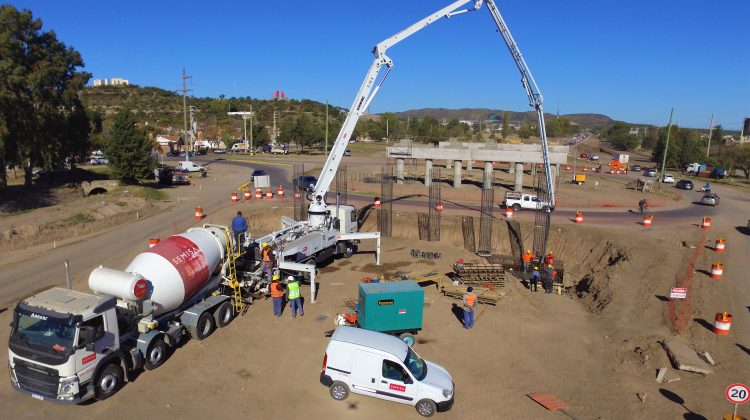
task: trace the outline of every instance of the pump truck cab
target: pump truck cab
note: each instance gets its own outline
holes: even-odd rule
[[[114,395],[126,381],[132,380],[140,369],[156,369],[165,361],[170,347],[174,348],[188,338],[204,340],[216,329],[228,325],[237,314],[237,303],[249,299],[239,291],[250,293],[256,291],[244,273],[241,287],[227,275],[227,267],[236,260],[227,257],[227,250],[234,249],[226,226],[206,225],[166,238],[152,248],[137,255],[124,271],[100,267],[90,273],[88,284],[93,294],[55,287],[21,300],[14,310],[9,346],[9,371],[13,387],[38,399],[73,404],[96,398],[102,400]]]
[[[346,399],[350,392],[401,403],[413,405],[419,414],[426,417],[432,416],[436,412],[449,411],[453,404],[455,387],[451,376],[445,368],[423,359],[403,341],[390,335],[354,327],[340,326],[334,331],[325,353],[320,378],[321,383],[329,388],[330,395],[335,399],[341,401]]]

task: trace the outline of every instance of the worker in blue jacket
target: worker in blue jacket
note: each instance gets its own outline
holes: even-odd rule
[[[248,228],[247,222],[242,215],[241,211],[237,211],[236,216],[232,219],[231,224],[231,228],[233,232],[233,236],[239,252],[241,250],[241,240],[244,240],[244,235]]]

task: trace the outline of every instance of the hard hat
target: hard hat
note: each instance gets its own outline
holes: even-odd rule
[[[287,277],[287,281],[295,281],[295,277],[290,275],[290,276]]]
[[[534,270],[538,270],[539,268],[535,266],[534,269]]]
[[[279,274],[277,273],[275,274],[273,274],[272,279],[273,280],[279,280],[280,278]]]
[[[262,242],[261,246],[263,247],[267,247],[268,245],[268,243],[266,242]]]
[[[532,251],[527,249],[526,252],[529,253]]]

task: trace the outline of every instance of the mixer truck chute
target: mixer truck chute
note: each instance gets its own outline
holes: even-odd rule
[[[15,389],[30,394],[35,398],[63,403],[77,403],[94,398],[105,399],[111,396],[140,369],[157,369],[166,359],[169,347],[174,347],[188,338],[204,340],[216,329],[228,325],[237,314],[234,298],[249,301],[265,284],[246,272],[240,273],[241,282],[229,275],[231,266],[236,260],[232,252],[234,248],[225,226],[205,225],[180,234],[168,237],[152,248],[136,256],[124,271],[99,266],[90,273],[88,284],[94,294],[59,288],[52,288],[22,300],[15,308],[9,342],[9,365],[11,381]],[[241,263],[251,268],[255,261],[249,260]]]

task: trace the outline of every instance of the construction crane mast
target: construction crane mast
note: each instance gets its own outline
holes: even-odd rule
[[[438,20],[480,9],[483,0],[459,0],[426,17],[376,45],[372,51],[375,57],[358,92],[322,170],[312,195],[312,201],[308,209],[308,222],[311,227],[325,226],[330,221],[330,213],[324,197],[328,191],[337,171],[342,159],[351,135],[359,119],[364,113],[384,82],[393,66],[393,61],[386,54],[387,50],[391,47]],[[386,72],[378,82],[377,78],[384,64],[388,68]],[[475,4],[472,8],[457,10],[471,1]]]
[[[555,195],[553,178],[550,166],[548,144],[543,109],[543,96],[537,85],[535,80],[499,10],[493,0],[486,0],[487,7],[515,62],[521,74],[521,82],[528,96],[530,106],[536,110],[538,116],[538,120],[544,169],[544,174],[538,177],[537,188],[537,194],[542,203],[535,216],[534,239],[533,249],[537,255],[542,256],[546,253],[546,249],[549,231],[551,211],[555,208]]]

